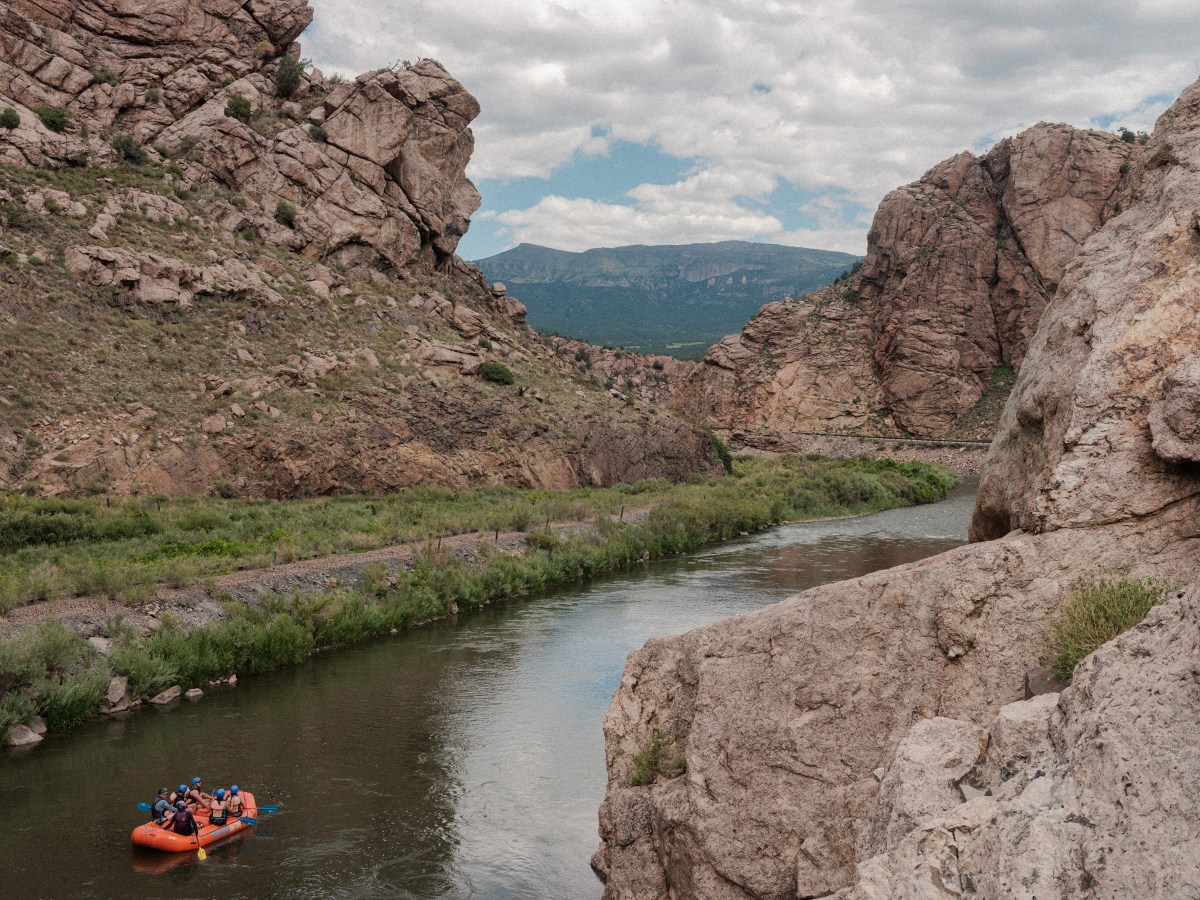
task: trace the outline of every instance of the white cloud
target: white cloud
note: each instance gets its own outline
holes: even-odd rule
[[[672,186],[647,185],[634,191],[627,205],[547,196],[533,207],[497,216],[514,236],[565,247],[568,240],[611,243],[676,242],[750,236],[781,240],[802,235],[813,244],[862,250],[866,228],[856,211],[827,212],[816,229],[790,232],[757,205],[781,179],[818,195],[835,191],[839,203],[874,206],[884,193],[961,149],[979,149],[1040,120],[1084,125],[1116,116],[1120,124],[1148,130],[1165,105],[1146,98],[1175,94],[1200,73],[1200,18],[1185,0],[976,0],[893,0],[887,4],[862,0],[416,0],[400,5],[382,0],[317,0],[305,51],[324,67],[352,73],[420,55],[437,58],[478,97],[484,110],[476,125],[476,155],[469,172],[475,179],[550,178],[579,154],[602,154],[609,140],[650,142],[672,155],[699,160],[699,169]],[[547,192],[568,190],[551,179]]]

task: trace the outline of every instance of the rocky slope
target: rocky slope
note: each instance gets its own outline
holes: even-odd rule
[[[478,104],[438,63],[427,59],[340,82],[303,65],[295,40],[313,14],[300,0],[156,4],[153,15],[134,2],[17,2],[0,9],[0,104],[17,118],[0,132],[0,486],[58,493],[97,490],[185,493],[214,489],[275,496],[389,488],[424,480],[449,485],[495,480],[521,485],[563,486],[654,475],[676,479],[720,470],[707,436],[663,411],[617,399],[557,355],[525,325],[523,308],[453,254],[480,198],[465,174]],[[504,363],[516,377],[511,386],[479,376],[484,362]]]
[[[1194,694],[1200,654],[1195,638],[1196,594],[1194,589],[1086,662],[1055,708],[1011,709],[1040,650],[1048,618],[1063,604],[1075,579],[1108,570],[1162,578],[1183,588],[1195,583],[1200,482],[1195,465],[1198,246],[1196,211],[1200,196],[1200,82],[1162,116],[1132,184],[1127,208],[1084,242],[1062,271],[1058,291],[1030,344],[986,467],[973,530],[978,543],[916,564],[809,591],[768,609],[673,638],[652,641],[632,655],[605,722],[609,785],[600,816],[603,844],[593,863],[607,879],[606,897],[804,898],[849,890],[853,897],[1060,897],[1179,896],[1195,884],[1196,783]],[[655,734],[687,765],[685,773],[633,788],[627,777]],[[970,776],[996,796],[959,806],[955,785]],[[1014,764],[1003,766],[979,750],[1001,744],[1016,730]]]
[[[765,306],[741,333],[729,336],[710,349],[702,366],[679,391],[678,408],[721,428],[747,431],[842,431],[940,436],[976,405],[1002,367],[1019,370],[1040,317],[1078,246],[1120,207],[1140,158],[1139,149],[1109,134],[1044,123],[1001,142],[980,158],[965,152],[934,167],[918,181],[890,193],[880,205],[868,236],[868,251],[860,274],[810,295]]]

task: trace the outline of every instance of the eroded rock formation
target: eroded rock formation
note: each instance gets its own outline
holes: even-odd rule
[[[922,562],[806,592],[781,604],[674,638],[653,640],[632,655],[605,722],[609,785],[600,816],[603,843],[594,860],[609,897],[812,898],[851,888],[850,897],[1024,896],[1065,897],[1165,896],[1200,880],[1194,846],[1200,769],[1188,748],[1197,742],[1194,680],[1200,665],[1193,591],[1087,662],[1051,717],[1045,742],[1016,750],[1050,701],[1021,710],[1003,709],[1023,696],[1025,672],[1036,665],[1048,620],[1068,597],[1074,580],[1112,569],[1186,586],[1195,583],[1200,480],[1182,445],[1193,436],[1191,360],[1200,348],[1196,211],[1200,197],[1200,82],[1162,116],[1131,192],[1132,204],[1088,239],[1065,266],[1057,293],[1031,342],[985,471],[973,530],[976,539],[992,538]],[[655,731],[686,761],[686,773],[639,788],[627,784],[634,754],[644,751]],[[970,763],[976,788],[1012,782],[995,797],[960,805],[946,779]],[[995,752],[968,760],[972,738],[985,732]],[[1165,784],[1177,800],[1158,802]]]
[[[677,407],[725,429],[789,431],[848,430],[933,436],[944,434],[977,403],[999,366],[1020,368],[1040,316],[1079,245],[1119,208],[1139,151],[1110,134],[1042,124],[1001,142],[980,158],[965,152],[934,167],[918,181],[887,194],[875,216],[861,273],[806,297],[766,305],[744,330],[711,347],[703,365],[678,392]]]
[[[214,490],[272,496],[389,489],[424,481],[459,487],[482,481],[557,487],[649,477],[684,478],[721,471],[709,435],[640,397],[615,397],[559,356],[526,325],[524,307],[453,254],[480,199],[465,170],[474,145],[469,125],[479,111],[477,101],[434,60],[421,60],[344,81],[307,68],[294,41],[313,17],[304,0],[175,0],[149,5],[139,0],[15,0],[0,7],[0,107],[12,107],[20,123],[0,131],[0,487],[59,493],[90,491],[194,493]]]
[[[311,8],[296,0],[191,3],[178,0],[155,5],[152,15],[137,2],[36,3],[17,0],[0,15],[0,95],[12,102],[22,122],[15,130],[0,130],[0,160],[39,167],[114,161],[120,156],[113,133],[132,141],[154,159],[170,154],[190,182],[214,180],[245,195],[242,209],[213,211],[237,219],[235,231],[252,226],[270,241],[292,247],[313,258],[352,262],[369,252],[399,268],[418,258],[434,264],[452,255],[480,199],[464,171],[474,146],[469,124],[479,113],[477,101],[434,60],[374,72],[334,85],[317,72],[296,72],[297,84],[282,97],[275,76],[300,54],[293,41],[313,18]],[[71,120],[58,131],[46,126],[37,112],[48,108],[66,110]],[[225,113],[231,97],[245,98],[253,117],[245,121]],[[295,208],[290,222],[280,222],[276,212],[281,201]]]

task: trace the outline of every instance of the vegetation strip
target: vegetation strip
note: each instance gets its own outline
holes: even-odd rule
[[[521,492],[485,487],[456,493],[423,487],[388,497],[264,504],[208,500],[159,502],[133,499],[126,508],[55,506],[55,502],[10,498],[6,516],[82,516],[106,536],[98,543],[73,525],[46,532],[28,528],[22,534],[64,539],[62,544],[25,545],[5,554],[52,553],[78,542],[77,551],[104,549],[117,558],[181,559],[178,515],[203,516],[208,526],[192,528],[185,546],[213,548],[183,555],[188,559],[230,559],[278,529],[286,511],[312,528],[314,519],[333,529],[381,517],[390,524],[374,534],[394,535],[397,526],[428,537],[430,522],[475,522],[477,516],[490,515],[489,523],[535,525],[551,503],[590,505],[597,522],[591,531],[564,535],[547,526],[528,532],[521,556],[493,550],[471,566],[430,540],[411,566],[392,572],[382,566],[369,566],[356,586],[336,586],[319,595],[269,596],[252,606],[225,599],[223,620],[186,631],[167,616],[160,630],[142,635],[115,617],[107,626],[114,645],[106,657],[56,619],[0,643],[0,735],[40,713],[51,730],[70,729],[97,713],[112,676],[125,676],[133,698],[147,698],[170,686],[193,687],[233,674],[243,676],[299,663],[317,650],[377,636],[502,599],[520,597],[601,574],[629,568],[643,560],[692,551],[705,544],[787,521],[863,513],[941,499],[958,483],[955,473],[922,463],[787,457],[771,460],[740,457],[731,476],[676,486],[654,481],[593,491]],[[636,525],[616,520],[621,507],[632,500],[654,508]],[[158,525],[159,531],[111,522],[145,521]],[[440,498],[425,509],[413,500]],[[325,535],[330,547],[345,536]],[[111,527],[122,535],[117,539],[103,529]]]

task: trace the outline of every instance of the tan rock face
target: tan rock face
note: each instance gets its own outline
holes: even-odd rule
[[[965,152],[934,167],[919,180],[886,196],[876,213],[861,274],[806,297],[765,306],[744,330],[712,347],[701,368],[678,393],[677,406],[725,429],[898,431],[923,436],[942,435],[976,404],[998,366],[1020,367],[1040,317],[1078,246],[1111,214],[1128,177],[1121,167],[1135,151],[1112,135],[1043,124],[1001,142],[981,158]]]
[[[918,824],[891,850],[860,863],[857,886],[837,893],[838,900],[884,900],[896,897],[931,900],[952,896],[1068,898],[1190,896],[1200,891],[1200,869],[1194,849],[1200,841],[1196,796],[1200,788],[1200,768],[1186,748],[1195,746],[1198,709],[1194,685],[1178,674],[1200,667],[1200,595],[1194,589],[1184,597],[1151,612],[1143,626],[1102,648],[1077,670],[1075,683],[1061,695],[1007,706],[990,726],[990,743],[1003,742],[1009,762],[1005,769],[979,772],[980,779],[995,795],[941,809]],[[886,814],[888,805],[881,794],[878,815]]]
[[[1054,320],[1039,330],[1001,421],[1001,430],[991,450],[971,533],[978,539],[992,538],[1015,528],[1037,531],[1111,521],[1152,512],[1196,494],[1195,474],[1183,465],[1195,436],[1196,335],[1200,326],[1200,306],[1195,301],[1200,280],[1195,263],[1195,214],[1200,188],[1189,175],[1188,160],[1200,160],[1200,90],[1193,84],[1161,119],[1146,149],[1147,164],[1136,187],[1142,199],[1113,220],[1103,233],[1088,241],[1067,270],[1056,302]]]
[[[1147,166],[1132,186],[1133,204],[1085,241],[1072,258],[1031,343],[984,474],[974,529],[977,538],[1000,537],[911,565],[806,592],[760,612],[649,644],[632,655],[605,721],[609,787],[599,818],[603,844],[593,863],[607,879],[606,897],[794,898],[823,896],[845,888],[855,898],[964,896],[1113,897],[1195,893],[1200,872],[1195,863],[1197,778],[1195,735],[1196,595],[1151,615],[1145,626],[1085,661],[1049,727],[1040,725],[1054,701],[1038,697],[1020,711],[1002,708],[1024,696],[1024,674],[1036,664],[1048,621],[1070,595],[1073,580],[1111,568],[1188,585],[1195,580],[1194,520],[1200,512],[1200,479],[1193,465],[1166,462],[1165,440],[1190,436],[1191,357],[1200,351],[1194,226],[1200,182],[1200,83],[1164,114],[1147,149]],[[988,747],[965,780],[998,781],[998,796],[957,805],[940,772],[914,770],[883,792],[875,772],[905,771],[916,760],[956,759],[956,777],[974,728],[989,728]],[[685,753],[686,774],[648,787],[628,787],[630,765],[656,728]],[[944,187],[970,207],[971,164],[947,163]],[[1054,225],[1029,212],[1015,227],[1052,249]],[[1062,201],[1063,215],[1078,225],[1084,193]],[[932,816],[904,835],[924,808]],[[942,274],[967,270],[951,259]],[[1040,282],[1057,280],[1048,262]]]
[[[191,182],[212,179],[246,194],[246,208],[225,218],[231,231],[252,227],[267,240],[303,251],[309,257],[343,262],[384,260],[397,268],[412,262],[443,263],[452,255],[480,200],[464,171],[474,146],[469,124],[480,112],[476,100],[437,63],[428,59],[396,71],[382,70],[330,89],[318,72],[304,76],[294,96],[319,100],[305,122],[300,105],[276,96],[274,74],[285,58],[300,51],[291,44],[312,19],[312,10],[301,0],[258,0],[249,4],[171,0],[146,16],[143,3],[36,3],[23,1],[7,5],[0,17],[0,95],[20,113],[21,126],[0,132],[0,160],[17,165],[50,166],[117,160],[116,150],[99,135],[120,133],[132,138],[156,159],[159,149],[182,156],[176,163]],[[45,106],[66,108],[72,121],[61,133],[47,129],[35,113]],[[256,118],[247,124],[224,113],[235,93],[249,99]],[[281,200],[297,210],[289,226],[275,220]],[[99,240],[107,237],[105,222],[97,222]],[[309,122],[318,122],[323,131],[310,133]]]

